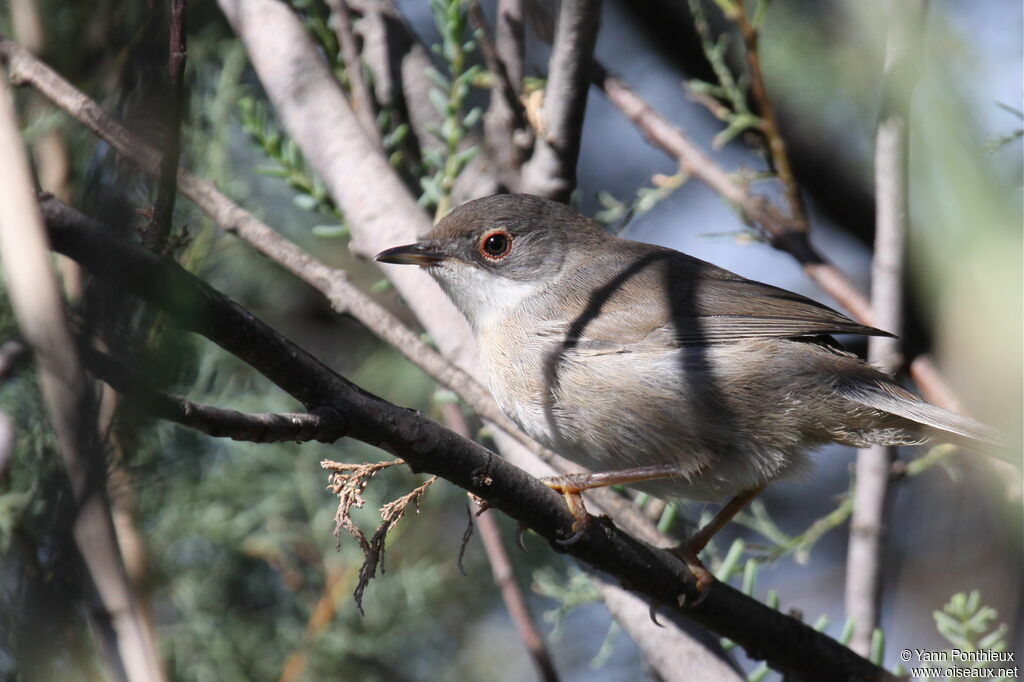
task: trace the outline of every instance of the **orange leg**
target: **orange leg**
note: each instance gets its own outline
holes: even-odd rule
[[[682,472],[676,467],[666,466],[652,466],[605,472],[570,474],[541,479],[544,484],[563,495],[567,506],[574,519],[572,526],[573,535],[563,542],[568,545],[578,540],[589,524],[590,518],[582,497],[582,492],[590,489],[615,485],[629,484],[647,480],[680,477]]]
[[[742,492],[732,497],[706,525],[701,528],[688,540],[672,551],[683,560],[696,579],[697,592],[704,593],[714,581],[714,577],[703,564],[698,556],[712,538],[716,534],[740,511],[763,490],[764,485]]]

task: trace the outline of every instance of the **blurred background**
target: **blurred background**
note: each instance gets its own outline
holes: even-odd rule
[[[350,536],[333,537],[335,505],[319,460],[377,461],[385,454],[357,442],[256,445],[215,439],[145,417],[128,404],[115,405],[107,434],[111,491],[119,531],[132,539],[127,561],[146,594],[170,677],[185,680],[521,680],[535,674],[496,590],[480,541],[469,542],[462,573],[457,562],[466,521],[466,495],[441,481],[392,533],[384,572],[367,589],[362,616],[351,599],[363,554]],[[910,353],[932,352],[970,414],[1003,430],[1020,459],[1024,355],[1022,351],[1022,217],[1024,98],[1024,11],[1020,2],[930,2],[910,120],[910,217],[908,324],[901,332]],[[760,48],[767,81],[810,213],[815,245],[867,290],[874,222],[873,149],[887,30],[885,2],[777,0],[766,5]],[[999,638],[1022,659],[1022,472],[960,453],[894,485],[881,622],[889,668],[901,648],[941,650],[955,646],[933,616],[958,593],[980,592],[980,603],[994,608],[979,638],[1006,625]],[[15,442],[0,471],[0,675],[12,680],[100,679],[101,675],[68,527],[73,506],[29,364],[20,366],[0,384],[0,413]],[[337,266],[412,324],[414,320],[374,267],[349,255],[343,218],[278,126],[245,54],[214,2],[189,7],[183,163],[318,257]],[[674,162],[647,143],[601,94],[592,88],[584,130],[575,203],[631,238],[670,246],[748,276],[828,302],[791,257],[764,244],[717,195],[695,180],[680,182]],[[390,401],[435,415],[454,398],[352,320],[335,315],[318,295],[233,238],[218,232],[190,203],[180,200],[174,220],[189,231],[178,261],[354,381]],[[0,32],[24,44],[135,130],[158,139],[166,54],[167,9],[161,4],[8,0],[0,5]],[[731,547],[743,548],[737,585],[749,559],[757,569],[751,592],[841,637],[846,619],[843,596],[848,525],[844,522],[794,551],[775,551],[837,508],[849,490],[854,450],[836,447],[820,451],[813,476],[771,486],[758,506],[716,540],[713,556],[720,561]],[[65,285],[82,319],[96,326],[113,352],[145,370],[152,383],[200,402],[251,412],[291,412],[296,403],[240,361],[65,267]],[[710,151],[724,125],[691,96],[697,82],[715,82],[686,2],[606,0],[595,54],[662,113]],[[574,562],[527,538],[529,554],[512,549],[513,526],[501,519],[517,574],[564,680],[642,680],[648,673],[634,644],[617,628]],[[150,182],[105,145],[26,88],[17,103],[41,186],[107,224],[129,232],[153,197]],[[355,518],[368,533],[378,524],[377,508],[423,481],[397,466],[375,477]],[[712,153],[726,168],[766,169],[762,153],[741,135]],[[427,0],[402,0],[399,9],[424,44],[443,41]],[[328,7],[315,0],[292,0],[328,54]],[[526,76],[544,77],[549,49],[528,28]],[[701,5],[715,34],[733,30],[713,1]],[[0,310],[0,342],[18,337],[6,297]],[[693,520],[714,509],[683,505],[678,513]],[[477,88],[469,104],[486,104],[487,89]],[[865,353],[864,340],[848,339],[850,350]],[[745,671],[758,666],[733,649]],[[756,189],[777,197],[771,180]]]

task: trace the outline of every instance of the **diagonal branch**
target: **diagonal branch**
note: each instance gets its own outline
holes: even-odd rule
[[[477,495],[544,537],[556,551],[565,552],[616,578],[623,585],[743,646],[752,657],[765,659],[772,667],[801,679],[896,680],[893,676],[803,623],[760,603],[725,584],[715,582],[702,602],[691,607],[696,597],[692,576],[674,556],[629,537],[606,520],[598,519],[579,541],[565,547],[557,541],[573,520],[558,494],[488,450],[444,428],[418,412],[397,407],[353,385],[234,302],[170,262],[140,248],[119,241],[99,225],[54,199],[45,199],[41,205],[55,249],[75,259],[95,275],[104,278],[160,308],[185,329],[199,333],[240,358],[310,408],[329,405],[344,416],[350,437],[384,448],[404,459],[414,471],[434,473]]]
[[[538,131],[533,155],[523,168],[522,191],[566,202],[576,185],[576,169],[590,79],[592,56],[598,29],[601,6],[600,0],[562,0],[550,60],[542,114],[543,129]]]

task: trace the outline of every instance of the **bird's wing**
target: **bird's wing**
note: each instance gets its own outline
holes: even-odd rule
[[[862,325],[820,303],[783,289],[746,279],[705,262],[674,251],[657,249],[640,260],[641,266],[636,266],[636,259],[604,284],[590,281],[587,290],[596,292],[587,300],[581,302],[572,319],[559,321],[557,326],[567,345],[582,353],[599,353],[670,349],[683,345],[724,342],[763,337],[790,338],[827,336],[833,334],[891,336],[886,332]]]

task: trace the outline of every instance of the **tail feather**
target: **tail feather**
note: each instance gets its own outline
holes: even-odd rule
[[[933,439],[952,443],[974,449],[1006,448],[1006,444],[999,432],[973,419],[959,415],[926,402],[912,393],[893,383],[882,381],[862,381],[846,382],[839,388],[845,398],[861,405],[897,416],[925,429],[920,429]]]

